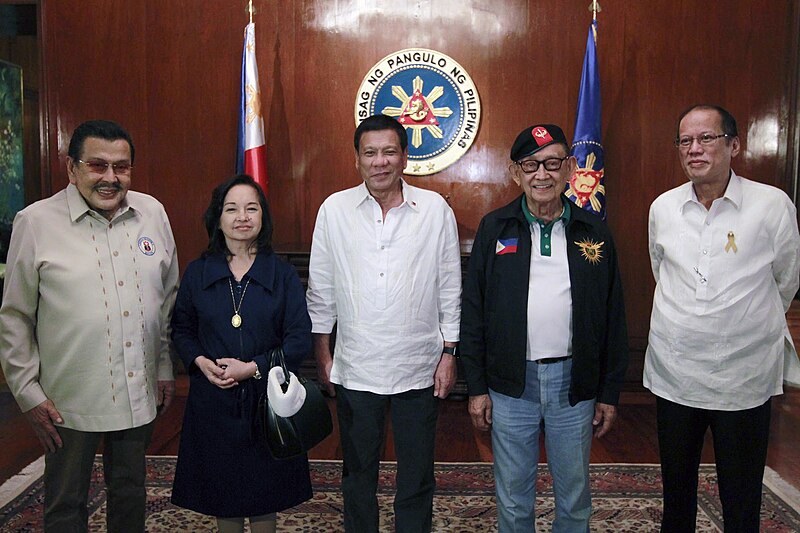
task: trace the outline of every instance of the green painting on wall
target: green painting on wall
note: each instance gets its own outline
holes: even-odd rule
[[[8,241],[14,216],[24,205],[23,146],[23,109],[22,68],[16,65],[0,60],[0,263],[5,263]]]

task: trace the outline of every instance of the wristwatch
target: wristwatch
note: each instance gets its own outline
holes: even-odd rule
[[[255,372],[253,376],[254,379],[258,380],[262,379],[262,374],[261,374],[259,369],[257,365],[256,368]]]
[[[450,347],[446,346],[442,348],[442,353],[446,353],[456,358],[458,358],[459,357],[457,348],[456,346],[452,346]]]

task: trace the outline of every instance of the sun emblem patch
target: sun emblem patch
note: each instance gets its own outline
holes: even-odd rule
[[[583,239],[585,240],[573,242],[581,249],[582,256],[591,264],[598,264],[602,258],[602,247],[604,242],[597,243],[590,239]]]
[[[473,143],[480,123],[481,107],[477,89],[464,68],[449,56],[430,49],[410,48],[389,54],[373,66],[365,76],[357,92],[355,106],[355,117],[356,125],[369,116],[379,113],[394,117],[405,127],[409,136],[408,163],[405,173],[411,175],[430,175],[442,170],[462,157]]]

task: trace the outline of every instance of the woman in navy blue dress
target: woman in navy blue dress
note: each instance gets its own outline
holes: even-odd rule
[[[249,518],[252,532],[275,531],[275,513],[303,502],[312,496],[307,457],[285,460],[273,460],[253,423],[257,399],[265,390],[269,369],[266,357],[271,348],[283,346],[288,368],[296,373],[301,360],[311,351],[311,327],[301,283],[293,267],[278,259],[271,249],[272,223],[264,193],[249,176],[238,175],[215,188],[204,219],[209,236],[208,249],[187,267],[179,290],[172,321],[174,345],[190,375],[190,386],[184,419],[172,496],[175,505],[216,517],[220,532],[242,531],[245,517]]]

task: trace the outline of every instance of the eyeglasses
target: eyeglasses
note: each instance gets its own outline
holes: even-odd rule
[[[728,138],[733,136],[726,134],[715,135],[706,133],[698,136],[697,137],[685,136],[675,139],[674,143],[676,147],[683,148],[689,148],[696,139],[701,145],[708,146],[714,143],[718,138]]]
[[[535,173],[539,168],[542,164],[546,170],[551,171],[559,170],[562,166],[564,161],[566,161],[570,156],[568,155],[562,158],[548,158],[542,161],[534,160],[517,161],[516,164],[520,166],[526,174]]]
[[[109,166],[111,166],[114,174],[119,175],[126,176],[130,174],[132,168],[132,164],[128,162],[123,162],[113,163],[101,160],[86,161],[78,159],[77,162],[85,165],[90,172],[102,175],[106,173]]]

